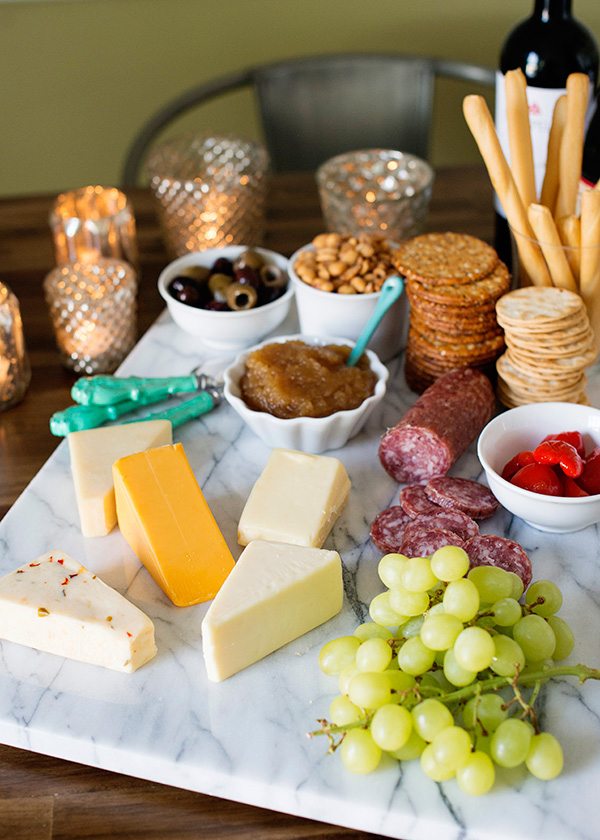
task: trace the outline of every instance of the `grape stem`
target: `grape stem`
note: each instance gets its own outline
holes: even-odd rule
[[[518,674],[513,677],[498,676],[476,681],[468,685],[446,693],[441,689],[435,691],[435,698],[441,702],[449,704],[467,700],[485,691],[493,691],[510,685],[515,693],[515,700],[522,705],[526,713],[532,709],[533,699],[537,697],[542,683],[557,677],[569,676],[576,677],[581,685],[588,679],[600,680],[600,670],[580,664],[575,666],[564,665]],[[368,726],[374,713],[370,711],[351,723],[343,725],[335,725],[323,719],[318,721],[321,725],[321,729],[306,733],[309,739],[316,735],[328,735],[331,743],[330,752],[336,748],[331,737],[335,734],[343,734],[350,729]],[[424,697],[429,695],[428,686],[416,686],[401,693],[407,696],[416,694]],[[529,705],[525,703],[521,696],[520,687],[535,686]]]

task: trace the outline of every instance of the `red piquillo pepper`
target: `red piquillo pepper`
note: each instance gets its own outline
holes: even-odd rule
[[[584,463],[583,460],[573,445],[563,440],[553,439],[555,440],[547,440],[536,447],[533,453],[535,461],[540,464],[553,465],[559,465],[565,475],[571,478],[577,478],[582,475]]]
[[[596,446],[586,457],[583,436],[579,431],[569,431],[547,435],[535,449],[521,451],[506,463],[501,473],[502,478],[524,489],[545,495],[561,496],[574,498],[600,494],[600,446]]]

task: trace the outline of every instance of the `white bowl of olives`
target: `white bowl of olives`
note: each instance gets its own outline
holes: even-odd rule
[[[187,254],[176,259],[164,268],[158,279],[158,288],[175,323],[186,332],[197,337],[205,346],[222,350],[236,350],[255,344],[278,327],[288,314],[294,294],[288,275],[288,260],[281,254],[259,247],[227,246]]]

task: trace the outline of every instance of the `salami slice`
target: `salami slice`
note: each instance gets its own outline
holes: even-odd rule
[[[433,528],[446,530],[456,534],[465,541],[479,534],[479,527],[473,518],[458,510],[438,508],[437,512],[421,514],[409,522],[404,533],[404,540],[409,539],[412,535],[420,530],[427,530]]]
[[[487,565],[495,566],[517,574],[522,579],[525,590],[529,586],[532,576],[532,568],[530,559],[524,550],[518,543],[499,536],[489,535],[480,535],[469,539],[463,546],[469,557],[471,568],[478,566]]]
[[[407,557],[427,557],[434,553],[437,549],[449,545],[464,547],[464,540],[457,534],[445,529],[439,528],[430,528],[422,530],[417,530],[409,537],[403,541],[399,552]]]
[[[444,508],[451,508],[460,510],[474,519],[485,519],[492,515],[497,509],[499,502],[488,487],[472,480],[445,476],[431,479],[426,486],[425,491],[429,499]]]
[[[385,554],[390,553],[399,553],[406,525],[413,520],[400,505],[395,505],[383,510],[376,516],[371,525],[370,532],[371,539],[377,548]]]
[[[385,470],[397,481],[406,484],[425,483],[431,478],[446,475],[450,468],[465,451],[493,416],[495,408],[495,395],[489,379],[481,372],[468,368],[444,373],[432,385],[427,388],[393,428],[387,430],[381,438],[379,449],[379,459]]]
[[[415,484],[403,488],[400,494],[400,504],[409,515],[414,518],[423,513],[435,512],[440,510],[440,506],[431,501],[427,496],[423,485]]]

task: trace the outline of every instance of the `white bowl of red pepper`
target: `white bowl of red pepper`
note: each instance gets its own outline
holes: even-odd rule
[[[478,441],[478,455],[490,488],[504,507],[536,529],[554,533],[575,532],[600,521],[600,409],[571,403],[547,402],[530,404],[508,410],[494,418],[483,430]]]
[[[288,315],[294,294],[288,275],[288,260],[282,255],[266,249],[241,246],[227,246],[220,248],[194,252],[178,258],[164,268],[158,279],[158,289],[175,323],[186,332],[195,336],[206,346],[225,351],[238,351],[259,341],[278,327]]]

